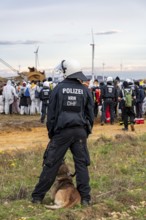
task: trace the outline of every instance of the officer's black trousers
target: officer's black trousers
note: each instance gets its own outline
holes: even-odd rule
[[[47,112],[48,104],[46,102],[42,101],[42,105],[41,114],[42,112],[41,117],[41,122],[44,122]]]
[[[142,118],[142,103],[140,102],[138,103],[136,103],[136,117],[138,118]]]
[[[98,103],[96,101],[94,104],[94,116],[97,117],[98,113]]]
[[[87,134],[85,129],[80,127],[75,127],[77,128],[70,128],[62,130],[59,134],[54,135],[47,148],[44,155],[44,165],[39,181],[34,190],[32,194],[32,197],[36,199],[42,200],[44,197],[46,193],[51,187],[53,183],[55,180],[58,170],[67,151],[69,147],[72,153],[75,165],[76,177],[77,188],[81,196],[81,199],[90,200],[90,196],[89,175],[87,166],[91,163],[90,162],[89,153],[88,153],[86,141],[87,137]]]
[[[133,106],[131,107],[123,107],[122,111],[123,111],[124,126],[127,130],[128,128],[128,118],[130,118],[130,124],[134,124],[135,115]]]

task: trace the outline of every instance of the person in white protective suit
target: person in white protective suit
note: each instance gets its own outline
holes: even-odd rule
[[[30,114],[33,115],[37,113],[38,115],[40,112],[40,110],[38,104],[38,99],[37,101],[38,97],[36,97],[36,91],[39,92],[38,89],[37,84],[36,86],[36,82],[32,81],[31,84],[30,88],[29,88],[31,103]]]
[[[14,102],[14,98],[18,98],[18,94],[17,96],[15,88],[11,85],[11,81],[9,80],[8,79],[7,83],[3,88],[3,93],[4,109],[4,113],[7,114],[12,114],[12,103]]]

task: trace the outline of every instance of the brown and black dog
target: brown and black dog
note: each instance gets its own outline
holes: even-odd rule
[[[54,205],[45,205],[46,208],[51,209],[68,208],[72,207],[75,205],[80,204],[81,200],[80,194],[79,193],[75,186],[74,187],[72,176],[70,173],[68,166],[63,162],[60,167],[55,181],[52,187],[52,191],[51,195],[54,202]]]

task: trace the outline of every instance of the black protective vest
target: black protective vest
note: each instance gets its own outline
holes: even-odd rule
[[[73,79],[66,79],[60,83],[55,87],[51,93],[47,120],[47,125],[49,132],[56,133],[61,130],[67,128],[80,127],[84,127],[86,126],[88,121],[90,122],[92,128],[93,124],[94,118],[94,104],[91,92],[83,85],[77,80]]]
[[[40,93],[40,98],[42,101],[47,100],[50,98],[50,89],[48,88],[43,88]]]
[[[115,98],[115,89],[113,85],[108,85],[106,86],[105,87],[105,91],[104,98]]]

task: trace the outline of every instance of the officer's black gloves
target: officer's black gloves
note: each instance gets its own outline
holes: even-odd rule
[[[86,119],[86,128],[87,136],[88,138],[89,134],[93,133],[92,132],[92,128],[90,123],[89,120]]]
[[[54,135],[54,133],[50,131],[48,133],[49,139],[53,139],[52,138]]]

